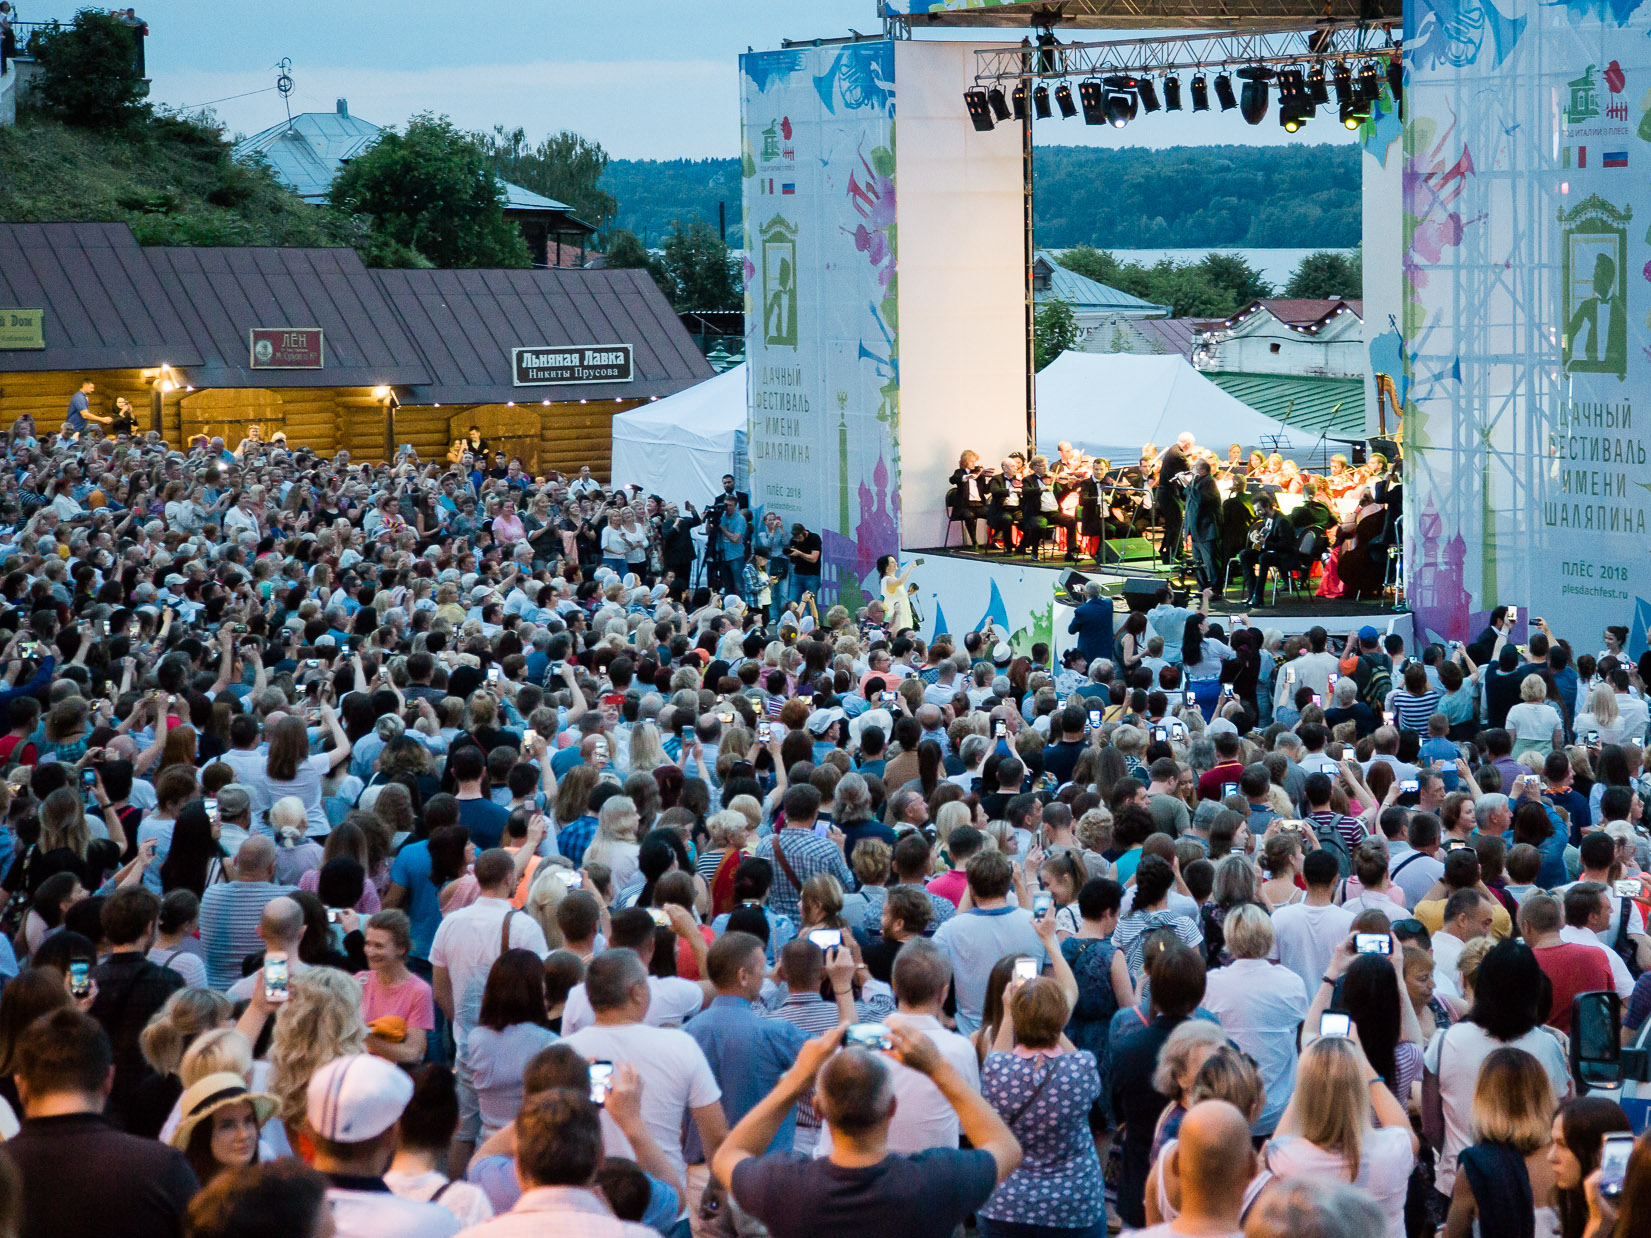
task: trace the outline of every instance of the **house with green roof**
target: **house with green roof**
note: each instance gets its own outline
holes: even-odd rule
[[[1133,319],[1169,318],[1171,306],[1157,305],[1106,285],[1062,266],[1051,252],[1040,250],[1034,253],[1032,276],[1034,302],[1039,305],[1052,300],[1061,300],[1071,307],[1079,329],[1079,349],[1083,351],[1105,351],[1090,346],[1095,332],[1103,324],[1116,318]]]

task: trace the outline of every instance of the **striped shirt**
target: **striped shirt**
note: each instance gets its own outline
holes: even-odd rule
[[[1184,945],[1194,948],[1202,945],[1203,935],[1197,924],[1188,916],[1168,910],[1152,911],[1132,911],[1120,920],[1111,939],[1115,948],[1124,952],[1132,980],[1137,979],[1141,972],[1146,935],[1156,928],[1170,928]]]
[[[242,976],[242,963],[247,956],[264,948],[257,929],[265,905],[274,898],[294,892],[295,887],[260,881],[238,881],[208,886],[201,901],[200,937],[206,952],[207,983],[215,990],[225,990]]]
[[[781,864],[775,860],[774,847],[780,846],[799,883],[805,883],[814,876],[827,873],[836,877],[846,892],[858,887],[838,844],[805,829],[788,827],[758,844],[755,854],[771,863],[774,869],[768,904],[776,913],[799,919],[799,886],[791,881]]]
[[[1400,690],[1394,693],[1390,700],[1395,725],[1400,729],[1426,733],[1431,716],[1440,710],[1441,693],[1431,688],[1419,696]]]
[[[1309,814],[1306,819],[1315,826],[1315,830],[1326,826],[1333,827],[1339,835],[1350,853],[1362,842],[1367,835],[1364,823],[1356,818],[1337,813],[1332,810],[1325,810]]]
[[[836,1003],[823,998],[818,991],[789,994],[778,1006],[760,1013],[763,1017],[792,1023],[811,1037],[821,1035],[839,1026],[839,1017]],[[879,1022],[895,1008],[891,998],[881,997],[855,1003],[856,1022]],[[797,1123],[799,1127],[819,1129],[821,1119],[809,1096],[797,1103]]]

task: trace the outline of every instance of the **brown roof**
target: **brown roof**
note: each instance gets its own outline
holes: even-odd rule
[[[571,398],[616,399],[672,394],[714,374],[649,274],[635,269],[535,269],[531,270],[376,270],[371,273],[426,360],[430,380],[403,395],[405,403],[494,403],[551,396],[555,388],[513,386],[512,350],[518,347],[632,344],[635,380],[629,383],[585,384],[560,389]]]
[[[1362,300],[1333,298],[1269,298],[1253,302],[1233,317],[1238,318],[1252,311],[1257,306],[1267,309],[1274,317],[1288,324],[1299,327],[1309,327],[1322,321],[1334,313],[1337,308],[1344,305],[1348,307],[1362,319]]]
[[[419,353],[355,251],[347,248],[157,247],[143,250],[204,360],[198,368],[191,367],[189,381],[197,387],[263,387],[273,382],[271,371],[251,370],[249,332],[252,328],[321,327],[324,333],[324,368],[311,371],[280,371],[279,387],[329,387],[419,384],[429,379]]]
[[[44,224],[0,224],[0,307],[44,309],[44,350],[7,350],[0,354],[0,371],[80,371],[198,365],[202,358],[127,225],[112,223],[48,223]]]
[[[1190,318],[1146,319],[1132,320],[1131,326],[1160,349],[1162,353],[1190,359],[1201,331],[1208,329],[1204,320]]]

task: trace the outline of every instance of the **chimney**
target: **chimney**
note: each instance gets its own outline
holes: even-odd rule
[[[336,111],[339,116],[348,116],[347,100],[343,98],[336,99]]]

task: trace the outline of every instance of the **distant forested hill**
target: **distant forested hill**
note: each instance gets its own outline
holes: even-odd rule
[[[1257,247],[1353,247],[1360,241],[1360,156],[1356,144],[1176,147],[1157,150],[1059,146],[1039,147],[1036,155],[1035,224],[1038,245],[1063,248],[1083,244],[1104,248]],[[620,202],[616,225],[636,233],[648,246],[657,247],[675,219],[699,217],[715,225],[719,200],[726,203],[730,245],[739,246],[740,181],[738,160],[611,161],[602,183]]]

